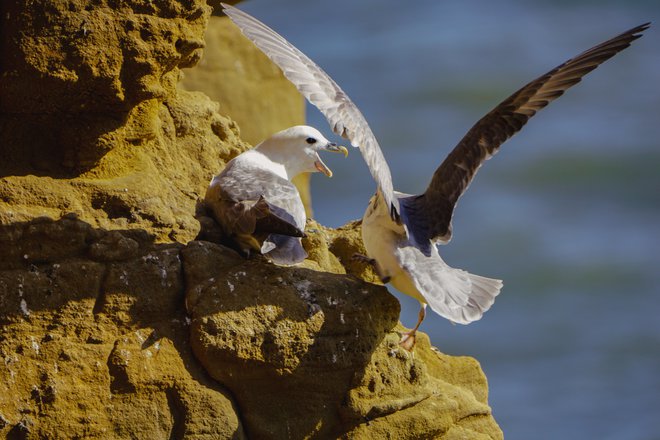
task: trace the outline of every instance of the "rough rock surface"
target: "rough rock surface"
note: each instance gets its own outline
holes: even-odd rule
[[[179,69],[197,63],[210,10],[204,1],[45,0],[0,2],[0,224],[0,438],[170,438],[213,439],[270,438],[503,438],[487,406],[487,383],[476,360],[439,354],[422,335],[414,358],[397,349],[399,304],[378,282],[371,269],[350,260],[352,253],[362,251],[358,221],[334,231],[310,221],[304,243],[310,258],[296,268],[277,267],[259,258],[246,261],[224,246],[194,239],[207,221],[195,211],[209,179],[230,159],[249,146],[222,107],[202,93],[177,90]]]
[[[487,404],[487,383],[475,359],[445,356],[431,349],[428,338],[422,337],[414,356],[399,348],[398,303],[384,288],[347,276],[301,268],[278,267],[258,261],[245,261],[231,251],[203,242],[194,242],[183,250],[184,271],[186,275],[186,304],[192,318],[191,343],[194,353],[209,374],[230,389],[240,409],[246,432],[250,438],[454,438],[500,438],[501,434]]]
[[[230,117],[241,127],[241,138],[254,146],[272,133],[305,122],[305,106],[304,99],[281,73],[280,69],[275,65],[251,42],[243,36],[238,28],[226,17],[211,17],[204,36],[207,46],[196,68],[185,70],[179,86],[188,91],[201,91],[220,104],[222,112]]]
[[[176,91],[180,69],[198,62],[210,9],[203,1],[184,2],[70,1],[39,0],[28,2],[10,0],[0,3],[0,12],[3,61],[0,65],[0,158],[0,223],[23,221],[45,215],[55,219],[72,211],[91,225],[108,229],[142,229],[154,233],[160,241],[186,241],[196,237],[199,228],[194,216],[196,204],[212,176],[225,162],[249,146],[239,139],[237,124],[219,113],[218,104],[199,93]]]
[[[487,405],[487,383],[475,359],[444,356],[433,349],[422,334],[414,357],[399,349],[398,302],[384,288],[342,273],[337,254],[311,251],[307,267],[278,267],[261,259],[245,260],[230,249],[205,241],[192,241],[188,245],[155,243],[153,237],[140,230],[104,231],[70,216],[61,220],[39,219],[0,227],[0,248],[7,250],[0,259],[0,358],[0,434],[30,438],[330,438],[468,438],[502,438]],[[340,254],[359,250],[359,244],[347,234],[332,236],[318,228],[312,233],[327,240],[322,249],[335,249]],[[312,239],[305,246],[317,246]]]
[[[11,438],[140,438],[244,438],[244,432],[231,397],[220,383],[211,379],[192,355],[189,340],[189,320],[183,306],[185,284],[180,257],[181,244],[155,244],[152,237],[141,231],[103,231],[77,219],[66,218],[58,221],[42,219],[0,227],[0,329],[0,436]]]

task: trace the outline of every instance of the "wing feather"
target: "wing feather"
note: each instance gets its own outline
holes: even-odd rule
[[[304,207],[297,189],[291,182],[267,170],[255,168],[249,170],[249,179],[244,168],[235,167],[235,162],[230,162],[222,173],[215,178],[208,190],[205,199],[206,204],[212,209],[216,217],[223,227],[229,231],[238,231],[249,234],[257,233],[261,230],[301,237],[304,233],[306,218]]]
[[[391,212],[392,217],[398,220],[398,201],[394,196],[390,170],[374,135],[361,112],[340,87],[320,67],[284,38],[267,26],[248,14],[232,6],[223,4],[224,11],[227,15],[253,43],[281,69],[283,73],[296,87],[302,95],[322,113],[335,133],[349,140],[354,147],[358,147]]]
[[[465,324],[478,320],[493,304],[502,287],[502,281],[471,274],[463,270],[447,266],[435,250],[430,257],[423,254],[415,246],[403,246],[396,249],[396,256],[405,272],[417,290],[436,313],[456,323]]]
[[[446,243],[451,237],[451,220],[456,202],[469,186],[482,163],[494,155],[502,144],[522,128],[532,116],[564,93],[567,89],[581,81],[582,77],[627,47],[649,27],[649,22],[629,30],[588,50],[569,60],[529,83],[503,101],[474,125],[437,169],[425,193],[418,196],[413,196],[401,201],[402,215],[414,243],[423,243],[429,240],[439,240]]]

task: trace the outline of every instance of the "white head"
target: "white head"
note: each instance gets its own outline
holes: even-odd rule
[[[342,153],[347,156],[348,150],[329,141],[315,128],[301,125],[288,128],[273,135],[254,148],[273,161],[283,164],[290,179],[303,172],[315,172],[319,171],[331,178],[332,172],[323,162],[317,152],[322,150]]]

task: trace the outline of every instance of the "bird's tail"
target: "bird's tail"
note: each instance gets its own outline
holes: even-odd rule
[[[294,265],[304,260],[308,255],[302,246],[300,238],[277,234],[271,234],[263,243],[261,250],[262,253],[268,257],[275,263],[281,265]]]
[[[501,280],[474,275],[460,269],[446,267],[441,281],[437,280],[434,286],[425,292],[424,298],[435,312],[455,323],[467,324],[480,319],[483,315],[493,304],[503,285]]]
[[[468,306],[466,310],[466,317],[470,322],[481,318],[483,314],[493,305],[495,298],[500,292],[503,286],[502,280],[494,279],[468,273],[472,288],[468,301]]]

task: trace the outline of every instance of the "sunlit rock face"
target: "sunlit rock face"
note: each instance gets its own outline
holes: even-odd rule
[[[333,231],[310,221],[303,242],[310,258],[295,268],[278,267],[260,258],[247,260],[222,245],[193,239],[214,237],[198,203],[212,175],[249,146],[221,106],[202,93],[176,89],[180,69],[198,62],[210,10],[204,1],[9,1],[0,3],[0,37],[3,59],[0,65],[0,361],[0,436],[10,438],[234,438],[502,438],[487,404],[487,383],[476,360],[441,355],[421,336],[414,357],[399,349],[398,302],[380,285],[372,269],[349,260],[353,252],[363,252],[358,221]],[[272,85],[273,93],[289,95],[291,106],[300,105],[299,95]],[[252,65],[272,73],[272,65]]]

